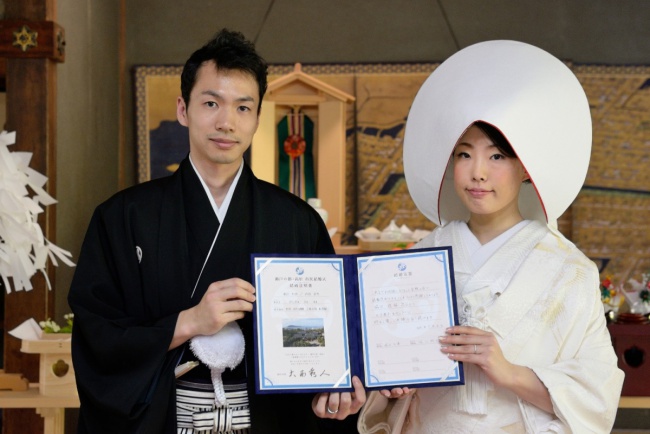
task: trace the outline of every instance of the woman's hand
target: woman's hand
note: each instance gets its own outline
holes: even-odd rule
[[[551,414],[554,414],[553,405],[548,390],[531,368],[510,363],[503,354],[494,334],[474,327],[464,326],[456,326],[446,329],[446,335],[439,338],[441,345],[441,351],[451,359],[456,361],[475,364],[480,367],[496,386],[508,389],[524,400]]]
[[[394,388],[390,390],[385,389],[381,390],[380,389],[380,394],[385,397],[388,398],[398,398],[396,399],[402,398],[409,395],[410,393],[414,391],[415,390],[412,390],[407,387],[402,387],[404,388]]]
[[[342,420],[350,415],[358,412],[366,401],[366,393],[362,383],[358,377],[354,376],[352,379],[354,390],[353,392],[332,393],[322,393],[315,395],[312,401],[312,409],[318,417],[325,418]]]
[[[474,327],[466,326],[449,327],[446,331],[446,335],[439,338],[441,344],[441,351],[451,359],[456,361],[472,363],[478,365],[495,385],[507,387],[507,385],[510,381],[513,365],[505,359],[495,336],[490,332],[484,331]]]

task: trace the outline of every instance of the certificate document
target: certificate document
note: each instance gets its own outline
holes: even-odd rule
[[[368,389],[382,389],[403,386],[463,385],[463,365],[451,360],[441,353],[438,337],[445,334],[445,328],[458,324],[451,247],[444,247],[355,255],[253,255],[252,261],[257,300],[254,307],[256,366],[256,388],[259,393],[352,390],[352,375],[358,375]]]

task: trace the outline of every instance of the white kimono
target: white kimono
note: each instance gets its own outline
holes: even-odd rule
[[[494,333],[507,360],[514,364],[530,367],[549,390],[555,414],[550,414],[520,399],[510,391],[494,387],[475,365],[466,364],[466,383],[481,374],[487,390],[484,415],[453,410],[465,386],[422,388],[408,401],[408,411],[401,399],[391,403],[376,392],[371,393],[359,419],[359,432],[402,432],[410,434],[443,433],[609,433],[614,421],[623,381],[623,373],[617,367],[617,361],[608,331],[598,289],[599,277],[596,266],[567,239],[537,221],[530,221],[491,255],[482,266],[475,270],[471,256],[463,241],[461,229],[465,223],[456,221],[438,228],[416,247],[452,246],[459,311],[461,323],[479,327]],[[407,414],[403,426],[396,413]],[[387,416],[391,405],[395,405],[393,413]]]

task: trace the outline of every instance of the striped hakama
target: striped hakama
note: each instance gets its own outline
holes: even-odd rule
[[[181,380],[177,380],[177,434],[209,433],[228,434],[250,434],[250,415],[248,394],[245,383],[233,384],[224,384],[227,405],[216,409],[214,389],[211,383],[198,383]]]

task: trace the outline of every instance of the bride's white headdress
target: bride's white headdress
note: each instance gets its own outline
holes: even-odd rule
[[[498,128],[509,141],[531,178],[532,183],[522,185],[519,202],[523,218],[536,219],[554,226],[558,217],[568,208],[579,192],[587,173],[591,149],[592,132],[589,106],[584,90],[571,70],[562,62],[547,52],[531,45],[514,41],[499,40],[479,43],[457,52],[435,69],[416,95],[407,120],[404,142],[404,169],[409,192],[420,211],[436,224],[443,225],[452,220],[468,218],[467,213],[454,191],[451,171],[447,171],[449,158],[457,141],[468,127],[476,121],[484,121]]]

